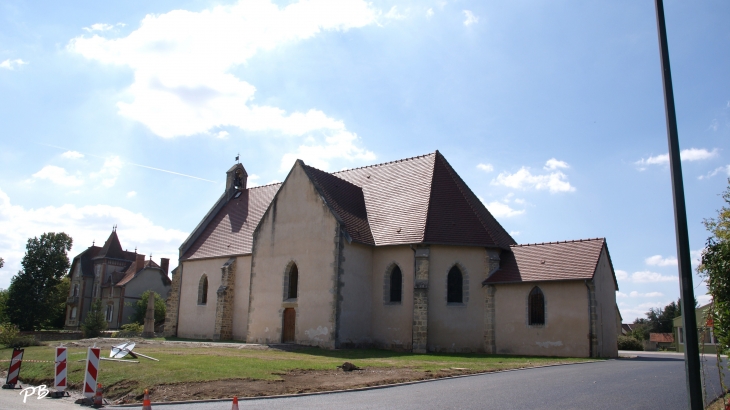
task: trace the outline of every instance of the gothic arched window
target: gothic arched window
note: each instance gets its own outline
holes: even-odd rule
[[[541,290],[536,286],[531,290],[528,299],[529,325],[545,325],[545,305],[544,296]]]
[[[203,274],[203,275],[200,280],[199,284],[198,295],[198,305],[205,305],[207,304],[208,282],[207,275]]]
[[[298,269],[296,264],[292,264],[289,271],[288,275],[287,298],[290,299],[296,299],[298,295]]]
[[[447,303],[463,303],[463,278],[461,270],[457,266],[453,266],[449,272],[447,278]]]
[[[396,264],[391,271],[389,281],[389,288],[390,292],[389,298],[389,302],[393,302],[400,303],[402,300],[402,273],[399,267]]]

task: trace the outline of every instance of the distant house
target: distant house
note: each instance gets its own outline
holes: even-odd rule
[[[674,340],[673,333],[650,333],[650,337],[649,341],[654,344],[656,348],[663,349],[671,348],[674,344]]]
[[[699,336],[698,340],[701,353],[717,353],[716,343],[717,345],[717,340],[714,334],[712,321],[707,314],[711,303],[697,308],[696,307],[695,312]],[[677,341],[677,352],[684,352],[684,339],[682,315],[673,320],[675,341]]]
[[[622,324],[621,327],[621,335],[626,336],[632,332],[633,331],[633,327],[632,324]]]
[[[139,300],[143,292],[151,290],[165,298],[168,296],[172,284],[168,276],[169,259],[162,257],[159,265],[151,260],[145,260],[145,255],[123,250],[114,229],[103,247],[91,246],[78,255],[73,260],[69,274],[70,280],[70,289],[67,301],[65,329],[79,329],[86,317],[93,301],[101,300],[109,329],[117,329],[131,321],[129,317],[133,314],[135,302]]]

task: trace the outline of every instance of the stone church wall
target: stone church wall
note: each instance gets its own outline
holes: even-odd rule
[[[251,343],[280,343],[282,336],[283,313],[285,308],[292,308],[296,310],[295,343],[331,348],[335,348],[335,321],[340,249],[339,242],[341,237],[339,224],[298,162],[292,170],[264,215],[253,236],[254,243],[251,268],[251,294],[247,340]],[[298,297],[294,300],[285,299],[285,275],[292,263],[296,263],[298,270]]]
[[[484,294],[487,290],[482,288],[481,282],[485,279],[486,263],[486,249],[478,247],[436,246],[430,246],[429,300],[428,325],[428,350],[438,352],[484,352]],[[456,264],[462,272],[463,284],[463,304],[447,303],[447,277],[449,270]]]
[[[412,346],[412,331],[414,272],[414,252],[407,246],[394,246],[376,247],[373,251],[372,274],[372,320],[371,325],[373,342],[377,347],[395,350],[410,350]],[[402,293],[401,303],[389,303],[388,275],[395,265],[400,268],[403,280]]]
[[[213,339],[215,321],[216,305],[216,292],[220,285],[221,275],[221,266],[230,258],[224,257],[219,258],[189,261],[183,262],[183,272],[181,288],[178,329],[178,337],[184,338],[207,339]],[[203,274],[207,275],[208,283],[207,303],[203,305],[198,305],[198,287]]]
[[[588,289],[583,281],[553,281],[495,285],[495,311],[496,348],[498,354],[508,354],[550,356],[589,357],[589,318]],[[528,295],[534,286],[539,286],[545,297],[545,325],[530,326],[528,320]]]
[[[355,243],[348,244],[346,241],[342,241],[342,269],[340,273],[339,292],[339,305],[337,329],[338,347],[366,347],[372,345],[371,319],[372,315],[372,263],[374,247]]]

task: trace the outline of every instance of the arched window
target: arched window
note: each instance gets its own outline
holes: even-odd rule
[[[287,295],[287,299],[296,299],[298,294],[298,269],[296,264],[292,264],[292,265],[289,271],[288,278]]]
[[[203,274],[203,275],[200,280],[199,284],[198,295],[198,305],[205,305],[207,304],[208,282],[207,275]]]
[[[78,308],[74,307],[71,310],[71,319],[74,320],[76,319],[77,309]]]
[[[449,272],[447,278],[447,303],[463,303],[463,278],[461,270],[457,266],[453,266]]]
[[[73,291],[73,295],[71,295],[75,297],[78,296],[79,285],[78,284],[74,284]]]
[[[399,267],[397,265],[392,268],[390,275],[389,284],[390,293],[389,298],[389,302],[401,303],[402,299],[402,273]]]
[[[529,323],[531,325],[545,325],[545,307],[544,296],[541,290],[536,286],[531,290],[528,299]]]

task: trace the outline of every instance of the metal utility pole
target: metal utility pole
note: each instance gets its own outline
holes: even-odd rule
[[[685,352],[685,366],[689,408],[693,410],[703,410],[703,402],[701,382],[697,326],[694,305],[695,299],[694,295],[684,191],[683,185],[677,127],[666,32],[663,4],[663,0],[655,0],[664,94],[670,166],[673,194],[676,237],[682,311]]]

